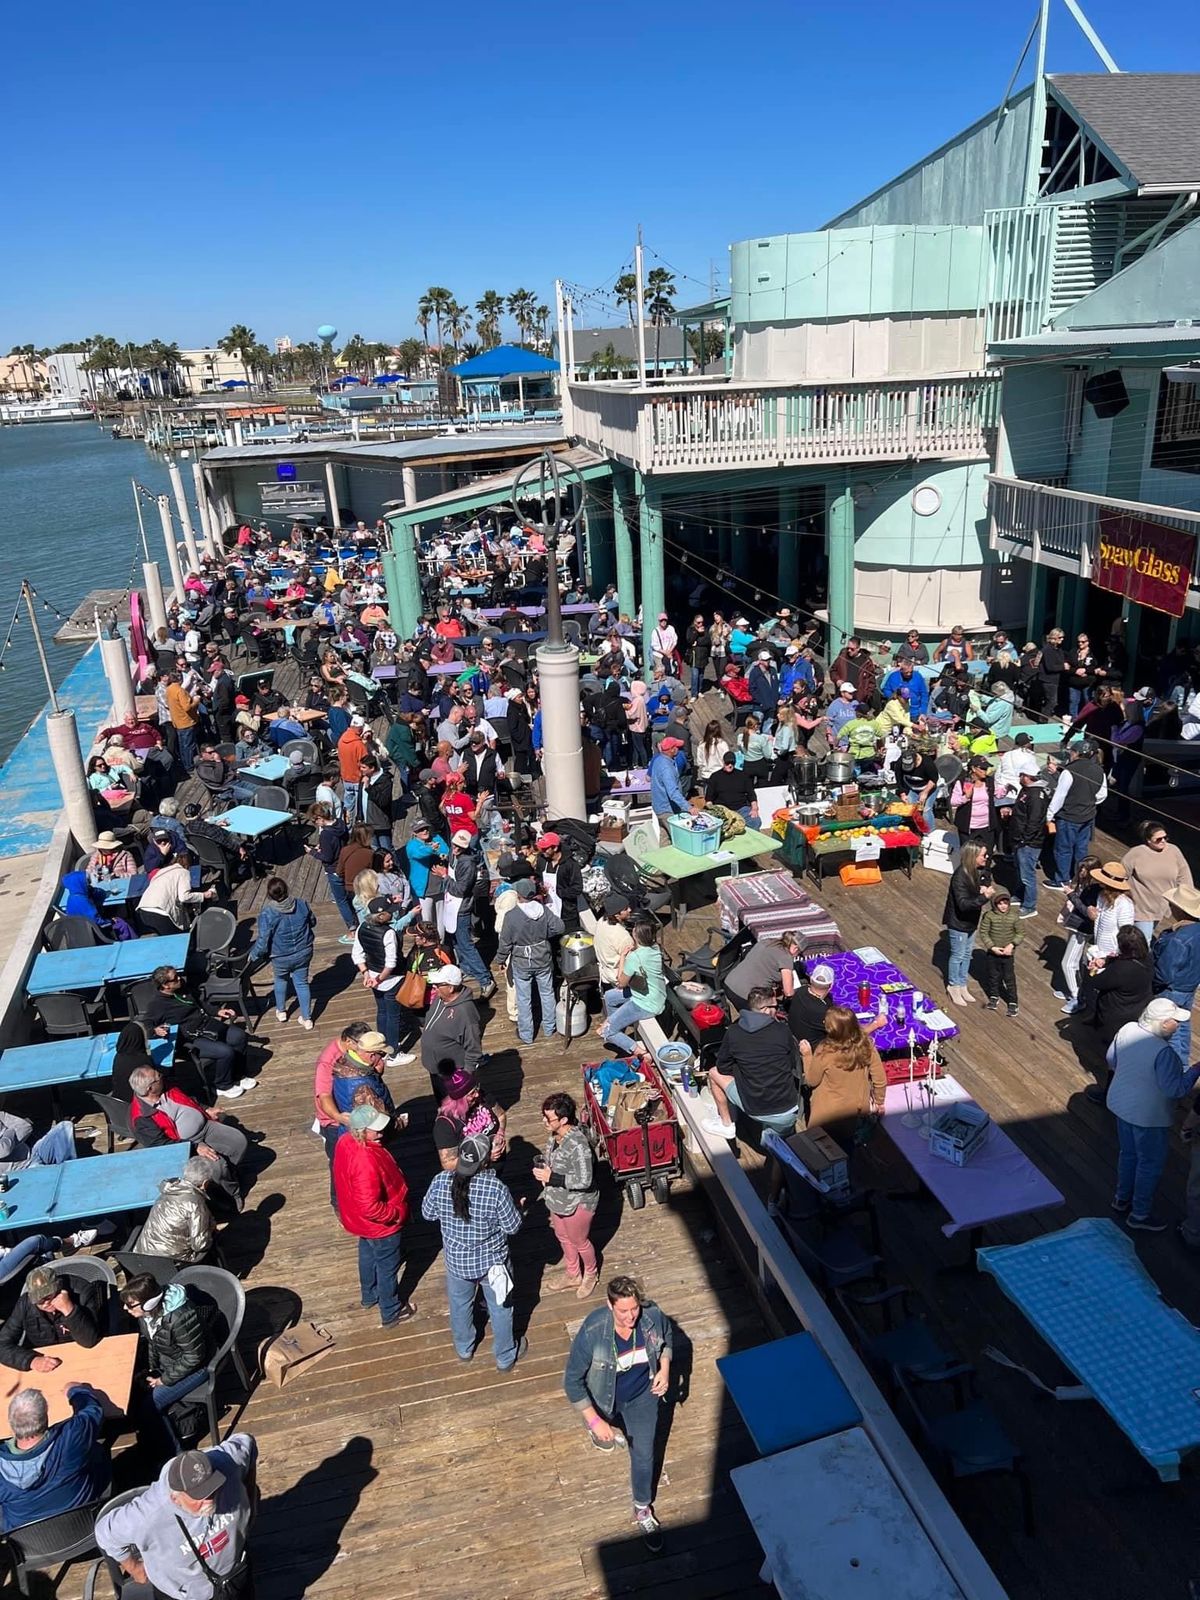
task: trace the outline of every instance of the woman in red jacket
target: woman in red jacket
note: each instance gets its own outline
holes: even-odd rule
[[[416,1316],[416,1304],[400,1301],[397,1281],[402,1257],[402,1229],[408,1214],[408,1183],[393,1157],[381,1145],[382,1134],[390,1127],[390,1119],[371,1105],[358,1105],[350,1113],[348,1133],[338,1140],[333,1157],[333,1179],[339,1216],[346,1231],[358,1237],[361,1296],[363,1307],[378,1307],[383,1328],[392,1328]]]

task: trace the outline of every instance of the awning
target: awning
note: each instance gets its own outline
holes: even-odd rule
[[[992,342],[988,348],[988,361],[1031,361],[1057,357],[1087,359],[1119,358],[1152,362],[1166,359],[1176,363],[1200,357],[1200,325],[1182,327],[1171,324],[1159,326],[1053,330],[1017,339]]]

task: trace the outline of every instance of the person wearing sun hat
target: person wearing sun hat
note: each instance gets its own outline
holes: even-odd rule
[[[1135,918],[1130,879],[1123,864],[1118,861],[1109,861],[1091,870],[1091,881],[1100,889],[1092,929],[1092,943],[1086,955],[1090,963],[1113,956],[1117,953],[1117,933],[1121,927],[1133,924]]]
[[[1182,1020],[1171,1041],[1184,1064],[1188,1065],[1191,1036],[1191,1013],[1200,979],[1200,892],[1190,883],[1180,885],[1167,893],[1166,897],[1172,920],[1153,942],[1152,952],[1155,987],[1161,997],[1168,999],[1187,1013],[1187,1020]]]
[[[113,832],[106,830],[98,835],[95,846],[88,858],[85,871],[88,882],[93,884],[132,877],[138,870],[134,856],[121,842]]]

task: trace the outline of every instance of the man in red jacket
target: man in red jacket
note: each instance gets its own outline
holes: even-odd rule
[[[332,1172],[338,1212],[345,1231],[358,1237],[361,1296],[363,1307],[378,1307],[383,1328],[392,1328],[414,1318],[417,1310],[414,1303],[400,1301],[397,1282],[402,1256],[402,1229],[408,1214],[407,1181],[394,1159],[381,1145],[382,1134],[391,1126],[388,1117],[371,1105],[358,1105],[351,1111],[348,1132],[336,1143]]]

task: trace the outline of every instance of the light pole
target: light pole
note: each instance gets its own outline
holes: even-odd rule
[[[580,706],[579,650],[564,639],[558,572],[557,547],[562,532],[573,532],[582,515],[585,492],[582,476],[572,469],[562,470],[553,452],[544,449],[540,457],[530,460],[517,472],[512,485],[511,506],[519,523],[525,520],[519,506],[523,491],[539,499],[541,520],[537,527],[545,541],[548,562],[546,615],[547,639],[536,651],[541,702],[543,763],[547,817],[552,821],[562,818],[586,819]],[[576,484],[580,491],[578,506],[568,510],[568,501]]]

